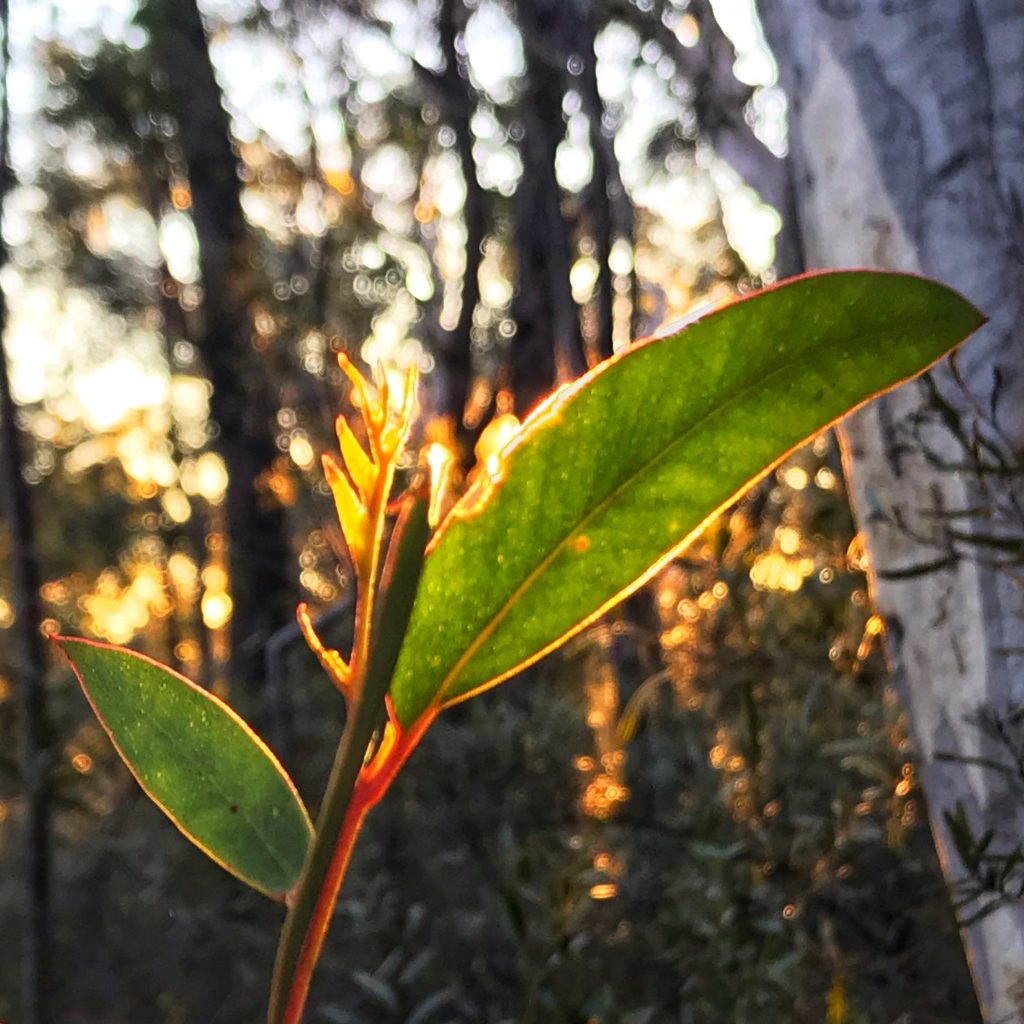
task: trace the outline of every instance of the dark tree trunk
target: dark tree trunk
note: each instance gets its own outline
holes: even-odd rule
[[[12,591],[15,617],[13,671],[19,713],[21,782],[24,794],[23,859],[25,878],[23,897],[25,913],[22,937],[23,1020],[28,1024],[45,1024],[50,1018],[48,1007],[50,983],[49,955],[50,933],[50,799],[48,736],[44,683],[45,669],[41,648],[41,611],[38,597],[40,585],[28,488],[21,471],[20,439],[10,390],[5,346],[0,338],[0,476],[6,496],[8,529],[10,533]],[[0,330],[6,323],[6,302],[0,292]]]
[[[444,375],[444,406],[441,411],[451,416],[455,426],[456,438],[471,456],[472,441],[464,426],[464,413],[472,381],[472,331],[474,314],[480,299],[479,273],[486,228],[483,192],[478,182],[470,123],[473,108],[468,73],[461,73],[456,44],[455,0],[443,0],[438,23],[441,46],[446,66],[436,83],[441,98],[442,116],[455,133],[455,145],[466,190],[462,213],[466,229],[465,262],[459,318],[454,328],[443,333],[439,340],[438,352]]]
[[[45,694],[45,667],[41,644],[40,577],[37,560],[29,489],[23,475],[21,444],[11,392],[4,336],[7,324],[6,296],[0,289],[0,478],[11,547],[10,571],[15,619],[12,667],[19,715],[21,784],[24,796],[22,839],[23,886],[22,897],[24,910],[21,940],[22,994],[21,1018],[25,1024],[47,1024],[50,1020],[50,888],[51,854],[49,752]],[[0,106],[0,214],[10,190],[8,85],[10,56],[8,32],[9,16],[8,0],[0,0],[0,28],[2,32],[3,96]],[[6,244],[0,236],[0,268],[6,265],[8,256]]]
[[[210,411],[220,431],[215,443],[229,474],[226,504],[229,539],[229,565],[234,608],[231,632],[234,673],[261,673],[260,645],[290,615],[295,596],[284,511],[266,486],[276,452],[272,422],[276,404],[268,372],[251,344],[252,328],[248,307],[252,273],[250,244],[242,209],[236,154],[232,151],[229,118],[223,106],[196,0],[165,0],[146,9],[142,19],[150,24],[160,69],[166,77],[168,101],[178,121],[178,135],[189,177],[203,288],[202,325],[197,340],[213,386]]]
[[[159,303],[164,350],[169,372],[173,375],[175,367],[174,345],[176,340],[192,341],[188,322],[176,293],[177,285],[165,264],[161,263]],[[164,533],[164,541],[169,554],[183,546],[197,565],[202,565],[206,533],[209,525],[206,504],[200,511],[197,500],[192,499],[193,513],[186,526],[173,526]],[[198,645],[200,670],[194,680],[207,689],[212,683],[212,655],[209,631],[203,619],[198,595],[189,610],[190,624]],[[161,201],[154,187],[156,180],[152,179],[146,195],[147,207],[154,223],[158,223],[162,212]],[[169,665],[180,672],[182,668],[176,650],[176,640],[179,633],[176,610],[169,618],[172,637]],[[181,464],[181,450],[177,440],[177,424],[172,421],[171,432],[174,442],[174,458],[177,465]]]
[[[553,0],[519,0],[516,6],[526,54],[526,92],[518,110],[524,138],[519,148],[524,170],[515,198],[518,268],[513,309],[517,332],[512,348],[512,381],[517,415],[527,413],[551,388],[561,368],[574,377],[587,370],[578,310],[572,296],[569,279],[572,257],[570,227],[562,212],[562,198],[555,171],[556,150],[563,137],[564,57],[568,51],[562,44],[564,10]],[[563,365],[556,365],[556,353]]]
[[[613,292],[610,260],[613,241],[612,192],[623,190],[611,140],[606,133],[604,123],[605,108],[599,92],[596,71],[596,53],[594,48],[596,28],[592,17],[586,17],[585,49],[581,56],[580,90],[584,109],[588,116],[590,141],[593,163],[592,177],[587,194],[587,207],[595,250],[593,255],[598,264],[595,305],[596,310],[595,353],[601,359],[609,357],[613,351]]]

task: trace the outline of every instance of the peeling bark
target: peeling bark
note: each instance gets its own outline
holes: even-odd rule
[[[978,759],[1007,760],[1006,742],[978,727],[978,715],[1020,732],[1011,716],[1024,702],[1024,574],[1013,560],[1024,552],[1024,318],[1020,315],[1024,295],[1024,10],[1016,0],[818,0],[761,0],[761,13],[791,104],[791,157],[802,239],[810,266],[873,266],[923,272],[957,287],[991,317],[991,323],[949,364],[848,419],[844,426],[845,455],[860,523],[869,544],[875,599],[887,623],[889,655],[906,710],[938,850],[950,883],[962,881],[967,873],[945,815],[962,802],[973,833],[996,829],[991,849],[1005,852],[1024,843],[1024,808],[1019,767],[1007,774],[984,767]],[[985,1021],[1024,1022],[1024,903],[1014,899],[963,929],[969,960]]]

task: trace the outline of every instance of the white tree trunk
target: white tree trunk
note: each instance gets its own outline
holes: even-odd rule
[[[985,734],[976,723],[980,709],[1004,720],[1024,704],[1024,487],[1024,255],[1024,4],[1019,0],[760,0],[760,13],[790,101],[790,154],[800,231],[808,267],[873,266],[915,271],[942,279],[972,299],[992,321],[956,358],[960,379],[946,366],[851,418],[845,424],[845,449],[856,509],[869,546],[876,602],[886,621],[889,655],[906,708],[937,848],[951,884],[967,874],[943,815],[962,801],[974,833],[996,829],[990,853],[1024,845],[1024,777],[1010,746],[1024,754],[1024,721],[1008,725],[1008,744]],[[1024,902],[1007,903],[964,930],[968,957],[986,1022],[1024,1022]],[[972,761],[982,757],[1013,765],[1005,774]],[[979,460],[1005,461],[999,472],[978,472]],[[962,911],[962,919],[981,908],[984,899]],[[1021,564],[996,567],[1016,554]],[[987,514],[954,515],[974,508]],[[972,445],[981,436],[991,447]]]

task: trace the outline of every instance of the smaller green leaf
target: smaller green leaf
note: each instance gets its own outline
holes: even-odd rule
[[[266,895],[283,895],[297,883],[312,834],[312,825],[293,783],[275,757],[249,726],[225,703],[167,667],[132,650],[75,638],[55,637],[55,641],[69,659],[90,704],[123,760],[148,796],[197,847],[235,876]]]

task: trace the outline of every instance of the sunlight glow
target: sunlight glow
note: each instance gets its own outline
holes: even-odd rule
[[[508,15],[495,0],[483,0],[468,21],[465,34],[472,81],[498,103],[508,103],[514,95],[513,82],[525,72],[525,59],[520,36]]]
[[[85,420],[92,430],[100,432],[110,429],[125,418],[132,410],[144,410],[162,406],[167,398],[168,383],[165,374],[160,370],[144,366],[126,354],[94,369],[82,373],[77,379],[75,391],[82,403]]]
[[[168,269],[174,278],[182,284],[196,284],[199,280],[199,244],[194,225],[190,216],[181,212],[172,212],[162,218],[159,230],[159,245]]]
[[[311,469],[316,462],[316,455],[312,445],[305,435],[297,433],[292,436],[289,445],[289,455],[294,463],[301,469]]]
[[[93,590],[82,598],[81,606],[86,615],[84,626],[93,634],[118,644],[128,643],[135,635],[147,626],[152,618],[164,618],[172,611],[172,605],[165,591],[165,579],[159,568],[151,563],[137,561],[128,565],[126,571],[128,582],[123,583],[123,573],[110,569],[101,573]]]
[[[232,616],[233,604],[229,595],[223,591],[212,591],[208,590],[203,596],[201,605],[203,620],[206,626],[212,630],[218,630],[227,624]]]

